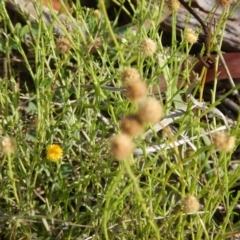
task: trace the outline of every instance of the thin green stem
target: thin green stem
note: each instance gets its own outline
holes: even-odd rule
[[[134,185],[135,189],[136,192],[143,211],[147,218],[150,224],[154,230],[156,234],[157,239],[160,239],[159,230],[155,222],[154,221],[154,216],[151,216],[151,215],[147,209],[146,204],[143,197],[139,186],[138,183],[137,179],[134,174],[130,166],[129,161],[125,160],[126,161],[123,161],[124,166],[128,174]]]
[[[101,10],[102,10],[107,26],[111,37],[114,43],[120,57],[121,62],[124,66],[125,62],[125,61],[121,51],[120,52],[120,47],[116,37],[113,31],[113,29],[110,23],[106,9],[105,5],[104,0],[99,0],[99,5]]]
[[[14,173],[12,163],[12,155],[8,155],[7,157],[8,165],[8,175],[10,179],[12,184],[13,192],[14,195],[18,205],[19,205],[20,202],[19,199],[16,186],[16,182],[14,177]]]

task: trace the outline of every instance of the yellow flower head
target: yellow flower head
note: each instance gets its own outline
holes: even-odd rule
[[[170,11],[175,12],[173,11],[178,11],[180,7],[180,2],[177,0],[170,0],[166,1],[168,7]]]
[[[93,11],[93,16],[98,19],[102,18],[101,17],[101,14],[99,10],[97,9]]]
[[[52,144],[48,146],[47,149],[47,159],[49,159],[51,161],[55,162],[59,161],[63,154],[63,150],[62,149],[59,145],[55,144]]]
[[[191,44],[193,44],[197,42],[198,40],[198,36],[194,30],[190,28],[185,28],[184,31],[184,37],[187,42]]]

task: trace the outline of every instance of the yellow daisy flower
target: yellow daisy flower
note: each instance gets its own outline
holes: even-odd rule
[[[47,159],[51,161],[56,162],[60,160],[61,157],[62,159],[63,152],[62,148],[58,145],[56,144],[52,144],[48,146],[47,149]]]

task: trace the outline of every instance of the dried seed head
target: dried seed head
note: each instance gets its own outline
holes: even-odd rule
[[[117,159],[118,160],[124,160],[130,157],[133,151],[134,147],[134,145],[130,137],[125,134],[119,134],[110,138],[110,151],[113,157]]]
[[[212,137],[213,143],[216,147],[218,150],[228,152],[232,150],[235,146],[235,138],[234,136],[230,136],[228,133],[224,132],[215,132]]]
[[[3,137],[0,142],[0,150],[3,154],[8,155],[9,155],[15,152],[16,148],[16,140],[14,138],[10,137]]]
[[[185,152],[185,157],[187,158],[192,156],[195,152],[192,148],[187,148]]]
[[[101,15],[100,11],[97,9],[96,8],[93,12],[93,16],[98,19],[100,19]]]
[[[65,20],[64,23],[64,25],[66,29],[68,32],[68,33],[72,33],[73,31],[73,25],[69,22],[71,21]]]
[[[223,7],[229,7],[233,2],[233,0],[217,0],[217,4],[218,4]]]
[[[137,81],[141,80],[141,77],[137,69],[133,68],[126,68],[122,73],[121,80],[123,85],[126,86],[128,83],[129,82]]]
[[[170,11],[175,12],[173,11],[178,11],[180,7],[180,2],[177,0],[170,0],[166,1],[168,7]]]
[[[163,108],[160,102],[153,98],[146,98],[139,102],[139,104],[138,115],[141,121],[147,123],[154,123],[159,121],[163,116],[164,115]]]
[[[200,204],[198,200],[195,196],[192,195],[188,195],[190,196],[186,196],[182,201],[182,205],[181,203],[182,210],[186,213],[194,213],[198,211],[199,211],[200,208]]]
[[[123,133],[128,135],[131,136],[140,136],[138,135],[142,134],[144,128],[144,124],[142,122],[139,118],[138,115],[130,114],[123,118],[120,122],[120,128]]]
[[[66,37],[62,37],[58,39],[57,38],[56,47],[57,45],[57,50],[62,54],[63,54],[67,53],[70,49],[71,47],[70,42]]]
[[[146,97],[147,95],[147,87],[145,83],[143,81],[139,80],[137,81],[129,81],[126,85],[126,95],[132,102],[136,102]]]
[[[189,28],[185,28],[184,31],[184,38],[188,43],[193,44],[197,42],[198,38],[198,36],[193,29]]]
[[[144,39],[140,44],[140,49],[144,56],[146,57],[151,56],[156,52],[157,46],[156,44],[152,39],[148,38],[146,39]]]

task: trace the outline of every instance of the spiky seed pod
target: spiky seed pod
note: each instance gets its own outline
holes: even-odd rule
[[[66,53],[71,49],[71,45],[69,40],[65,37],[60,37],[62,38],[57,39],[56,45],[57,49],[61,54],[65,54]]]
[[[175,12],[173,11],[178,11],[180,7],[180,2],[177,0],[170,0],[166,1],[166,3],[170,11]]]
[[[17,146],[15,138],[9,137],[3,137],[0,141],[0,152],[1,152],[6,155],[9,155],[15,152],[16,150],[16,146]]]
[[[198,200],[195,196],[191,195],[187,196],[183,199],[181,204],[182,210],[186,213],[194,213],[200,210],[200,204]]]
[[[234,136],[230,136],[228,133],[224,132],[217,132],[212,135],[212,139],[213,143],[218,150],[228,152],[233,150],[235,146],[235,138]]]
[[[152,56],[156,51],[157,50],[157,46],[155,42],[152,39],[148,38],[146,39],[144,39],[140,44],[140,49],[143,55],[146,57]]]
[[[126,86],[129,82],[140,81],[141,79],[141,77],[137,69],[133,68],[127,68],[123,70],[121,77],[121,79],[123,86]]]
[[[133,152],[134,148],[134,144],[128,135],[124,134],[117,134],[119,135],[114,135],[114,136],[110,138],[110,152],[115,159],[120,160],[118,161],[124,160],[129,158]]]
[[[129,100],[133,102],[137,102],[142,99],[146,97],[147,95],[147,87],[145,83],[143,81],[139,80],[137,81],[129,81],[126,85],[126,95]]]
[[[189,28],[185,28],[184,31],[184,38],[188,43],[193,44],[197,42],[198,40],[198,36],[193,29]]]
[[[122,132],[132,137],[134,136],[138,136],[142,133],[144,129],[144,125],[140,119],[139,119],[138,115],[132,114],[125,116],[120,122],[120,128]]]
[[[147,123],[155,123],[159,121],[164,115],[163,108],[162,104],[160,102],[153,98],[146,98],[139,102],[138,115],[141,121]]]

